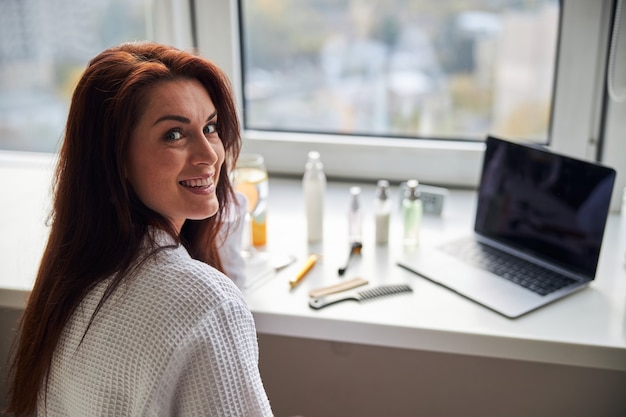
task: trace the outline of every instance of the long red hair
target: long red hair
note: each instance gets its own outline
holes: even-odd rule
[[[217,251],[218,234],[234,196],[228,176],[241,150],[240,128],[231,88],[227,78],[219,68],[203,58],[174,48],[152,43],[129,43],[105,50],[91,61],[74,91],[55,177],[51,230],[34,286],[24,314],[12,362],[8,411],[18,416],[29,415],[35,411],[39,392],[46,389],[46,383],[54,351],[65,325],[85,295],[98,283],[114,275],[101,303],[119,286],[137,260],[141,244],[155,227],[165,230],[187,248],[192,256],[222,270],[222,265]],[[146,92],[157,82],[180,78],[196,79],[205,87],[219,114],[217,130],[224,145],[226,156],[216,192],[221,205],[216,216],[200,221],[186,221],[179,236],[167,220],[141,203],[125,179],[123,166],[130,136],[145,106]]]

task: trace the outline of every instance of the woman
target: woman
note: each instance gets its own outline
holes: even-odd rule
[[[35,413],[50,416],[144,416],[195,415],[263,416],[272,414],[258,371],[258,349],[253,318],[236,286],[222,273],[217,241],[234,195],[228,176],[242,146],[235,106],[227,79],[217,67],[205,60],[173,48],[151,43],[133,43],[107,49],[91,61],[74,92],[57,169],[51,233],[25,313],[13,365],[9,411],[19,416]]]

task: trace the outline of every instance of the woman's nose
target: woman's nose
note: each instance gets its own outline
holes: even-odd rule
[[[219,161],[219,153],[217,148],[221,146],[221,141],[211,141],[202,134],[199,134],[194,142],[195,144],[192,151],[192,159],[194,163],[212,165]]]

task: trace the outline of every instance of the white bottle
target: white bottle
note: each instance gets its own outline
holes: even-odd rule
[[[362,243],[362,211],[360,201],[361,188],[357,186],[354,186],[350,188],[351,197],[350,208],[348,213],[349,241],[351,243]]]
[[[419,235],[423,212],[423,206],[420,197],[419,184],[417,180],[412,179],[407,181],[407,188],[402,203],[403,227],[403,239],[405,245],[413,247],[418,245],[419,241]]]
[[[389,182],[385,180],[379,180],[377,183],[376,197],[374,206],[375,216],[375,240],[377,244],[384,245],[388,243],[390,218],[391,214],[391,202],[389,198]]]
[[[303,178],[303,187],[305,199],[305,207],[307,227],[307,237],[309,242],[313,243],[321,241],[323,237],[324,199],[326,184],[326,177],[323,170],[323,165],[321,161],[319,152],[313,151],[308,152],[308,159],[305,166],[305,172]]]

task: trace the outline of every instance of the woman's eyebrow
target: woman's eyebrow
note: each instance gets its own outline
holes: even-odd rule
[[[192,122],[189,118],[183,116],[173,115],[165,115],[160,117],[155,121],[154,125],[156,125],[161,122],[166,121],[177,121],[182,123],[189,124]],[[207,122],[211,121],[217,117],[217,111],[216,109],[213,113],[208,116],[207,121]]]
[[[190,119],[187,118],[182,116],[172,115],[164,115],[159,118],[155,121],[154,125],[156,125],[161,122],[166,121],[177,121],[182,123],[189,124],[191,123]]]

